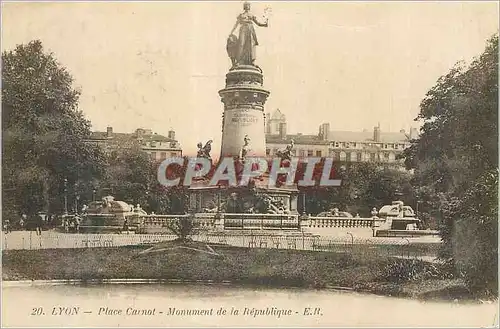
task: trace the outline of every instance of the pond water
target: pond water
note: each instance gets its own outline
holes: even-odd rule
[[[105,284],[101,285],[4,286],[2,290],[2,326],[45,327],[49,326],[80,327],[90,326],[123,327],[141,326],[148,327],[182,327],[205,326],[243,327],[254,326],[320,327],[343,326],[355,327],[362,326],[485,326],[490,327],[497,323],[498,303],[482,304],[465,304],[449,302],[423,302],[406,299],[359,294],[351,292],[258,288],[216,285],[146,284]]]

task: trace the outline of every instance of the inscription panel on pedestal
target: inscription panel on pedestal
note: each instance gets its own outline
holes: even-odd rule
[[[257,124],[260,121],[258,116],[260,113],[254,110],[247,109],[243,109],[241,110],[231,111],[227,111],[228,120],[230,120],[229,124],[233,125],[240,126],[249,126],[253,124]]]
[[[249,155],[261,156],[265,156],[265,142],[264,119],[264,115],[262,111],[253,109],[241,108],[229,110],[224,111],[224,119],[222,151],[223,156],[231,155],[238,156],[244,143],[245,136],[250,137],[250,148]]]

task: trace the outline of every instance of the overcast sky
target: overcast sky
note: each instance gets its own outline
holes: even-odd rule
[[[271,8],[268,28],[257,28],[258,39],[257,62],[263,69],[265,86],[272,92],[265,107],[270,112],[279,107],[287,116],[289,132],[317,133],[320,123],[329,122],[333,130],[354,130],[371,129],[379,122],[383,131],[397,131],[417,125],[413,120],[418,114],[420,101],[440,76],[446,73],[459,59],[469,62],[483,51],[488,38],[498,31],[498,4],[494,2],[286,2],[252,2],[252,11],[260,18],[267,6]],[[187,153],[196,149],[196,142],[214,139],[215,150],[220,148],[222,104],[217,92],[224,87],[225,75],[230,66],[225,47],[226,39],[242,7],[242,2],[151,2],[119,3],[2,3],[2,50],[11,50],[17,45],[38,38],[74,76],[76,85],[83,90],[79,105],[96,130],[105,130],[108,125],[120,132],[131,132],[141,126],[162,134],[173,128]]]

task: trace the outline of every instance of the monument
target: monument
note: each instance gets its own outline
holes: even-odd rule
[[[252,141],[252,148],[245,156],[266,156],[264,116],[264,105],[270,93],[263,86],[263,71],[255,64],[258,41],[254,26],[268,27],[268,21],[260,22],[250,11],[250,4],[246,2],[243,6],[245,11],[239,15],[227,41],[227,51],[232,63],[232,67],[226,75],[226,87],[218,92],[224,105],[221,154],[221,158],[226,157],[239,157],[246,138]],[[232,33],[239,27],[238,37]]]
[[[219,91],[219,95],[223,104],[222,127],[222,140],[219,160],[230,158],[234,160],[236,168],[241,170],[245,162],[252,157],[266,158],[265,126],[264,121],[264,106],[270,93],[264,86],[263,70],[256,64],[256,48],[259,44],[254,26],[267,27],[269,22],[267,18],[262,22],[250,12],[250,3],[245,2],[243,6],[243,12],[237,16],[236,22],[227,40],[226,48],[231,64],[225,80],[225,88]],[[232,213],[291,214],[296,215],[298,190],[295,186],[269,187],[266,176],[256,179],[252,179],[248,186],[209,186],[206,180],[201,180],[189,187],[190,201],[190,211],[196,213]],[[290,161],[292,145],[276,157]],[[201,155],[206,155],[200,143],[198,147]],[[239,28],[238,34],[233,33]]]

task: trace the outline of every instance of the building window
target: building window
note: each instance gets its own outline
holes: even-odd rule
[[[390,154],[389,152],[389,162],[394,162],[395,160],[395,154],[391,152]]]
[[[174,152],[170,153],[170,156],[173,157],[177,157],[177,153],[172,153]]]
[[[150,156],[152,160],[156,160],[156,152],[152,152],[151,151]]]
[[[161,158],[161,160],[165,160],[167,157],[167,153],[165,152],[161,152],[161,156],[160,154]]]
[[[356,156],[357,160],[356,161],[360,162],[364,161],[362,159],[362,153],[357,153]]]
[[[299,150],[299,157],[304,157],[305,155],[305,151],[303,150]]]
[[[370,161],[371,161],[375,162],[376,160],[376,153],[371,153],[370,156]]]
[[[357,147],[357,143],[354,142],[353,145],[354,149],[355,148]]]
[[[308,150],[307,156],[310,157],[312,157],[314,153],[314,151],[312,150]]]
[[[297,153],[295,149],[294,148],[291,152],[293,156],[296,156],[296,152]]]
[[[340,151],[340,161],[345,161],[346,159],[346,153],[342,151],[341,153]]]
[[[322,157],[322,153],[321,150],[317,150],[316,153],[316,157]]]
[[[269,155],[271,154],[271,150],[268,148],[266,148],[266,155],[270,156]]]

